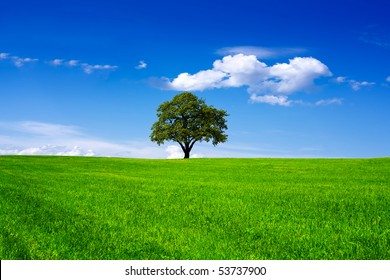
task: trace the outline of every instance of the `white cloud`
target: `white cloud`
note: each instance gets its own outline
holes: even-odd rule
[[[288,97],[283,95],[281,96],[269,95],[259,96],[255,94],[253,94],[250,96],[250,100],[255,103],[264,103],[274,105],[286,106],[287,107],[291,105],[292,101],[288,100]]]
[[[166,147],[165,151],[167,154],[167,159],[180,159],[184,157],[184,154],[182,150],[179,146],[174,145],[170,145]],[[203,154],[199,153],[191,153],[190,156],[192,158],[203,158],[204,156]]]
[[[322,77],[327,77],[332,75],[327,66],[318,60],[312,57],[297,57],[290,59],[288,63],[279,63],[269,66],[257,59],[255,55],[246,55],[241,53],[239,54],[226,56],[219,60],[214,61],[212,69],[204,70],[198,72],[194,74],[182,73],[172,80],[168,79],[164,80],[165,85],[163,88],[167,89],[178,90],[200,91],[208,89],[239,87],[246,86],[251,94],[250,101],[285,106],[290,106],[293,101],[288,101],[286,95],[302,91],[306,91],[313,87],[315,79]]]
[[[336,82],[341,84],[342,83],[346,83],[350,85],[353,90],[357,91],[361,89],[362,87],[367,86],[371,86],[377,84],[374,82],[361,81],[357,81],[352,79],[348,79],[345,77],[341,76],[336,78]]]
[[[66,146],[45,145],[38,147],[33,147],[22,149],[0,149],[0,155],[47,155],[68,156],[94,156],[95,154],[93,150],[84,150],[77,146],[70,148]]]
[[[55,144],[44,144],[46,139],[33,139],[32,143],[28,143],[28,139],[16,138],[11,139],[16,141],[14,142],[18,142],[18,146],[12,146],[8,143],[3,143],[0,140],[0,155],[46,155],[69,156],[91,156],[114,157],[150,158],[165,158],[166,154],[162,148],[156,147],[152,144],[148,142],[131,141],[122,143],[115,143],[102,140],[85,137],[81,138],[67,139],[67,141],[59,139],[58,140],[50,143],[57,143]]]
[[[85,134],[81,128],[74,126],[31,121],[15,122],[6,122],[2,121],[0,124],[0,154],[29,154],[52,155],[72,155],[89,156],[87,155],[144,158],[165,158],[166,154],[164,148],[156,146],[148,140],[142,141],[111,141],[92,136]]]
[[[191,76],[189,73],[183,73],[179,74],[177,78],[175,78],[172,82],[168,82],[168,88],[176,90],[202,91],[202,90],[210,88],[217,88],[221,87],[221,81],[226,77],[225,73],[219,71],[209,70],[204,70],[206,71],[201,71]]]
[[[270,68],[270,72],[272,79],[268,80],[265,84],[260,85],[260,88],[264,88],[271,87],[271,91],[284,94],[288,94],[303,90],[310,88],[313,84],[314,80],[322,76],[330,76],[332,75],[327,66],[322,63],[318,60],[314,58],[310,57],[298,57],[289,60],[289,63],[279,63],[274,65]]]
[[[389,30],[386,30],[386,26],[382,26],[379,24],[372,24],[367,26],[366,26],[361,34],[360,33],[359,39],[364,42],[370,44],[386,49],[390,49],[390,39]]]
[[[337,83],[343,83],[347,81],[346,77],[342,76],[340,76],[335,79]]]
[[[296,54],[305,52],[307,50],[305,50],[301,48],[270,48],[254,46],[236,46],[232,47],[227,47],[217,50],[217,52],[216,53],[224,56],[227,55],[233,55],[240,54],[249,55],[253,55],[259,58],[265,59],[266,58],[277,57]]]
[[[58,124],[45,123],[33,121],[22,121],[20,122],[0,122],[0,128],[10,131],[15,131],[34,135],[56,137],[73,136],[81,134],[78,128],[73,126],[64,125]]]
[[[19,68],[23,66],[24,64],[29,63],[35,62],[39,60],[35,58],[25,58],[17,56],[10,56],[10,54],[8,53],[0,53],[0,60],[10,60],[15,66]]]
[[[15,66],[19,68],[23,66],[26,63],[34,62],[38,61],[38,59],[28,58],[23,58],[16,56],[12,56],[11,58]]]
[[[102,65],[96,64],[98,65],[93,65],[85,63],[82,63],[81,66],[86,74],[90,74],[97,70],[114,70],[119,67],[118,66],[110,65]]]
[[[192,158],[203,158],[206,156],[203,154],[198,153],[194,153],[189,156]]]
[[[260,92],[267,95],[275,95],[279,94],[286,95],[301,91],[307,90],[314,85],[314,80],[320,77],[332,75],[327,66],[315,58],[309,57],[298,57],[289,60],[289,63],[278,63],[272,66],[268,66],[263,62],[260,61],[253,55],[238,54],[233,56],[229,55],[215,61],[212,69],[200,71],[194,74],[184,73],[179,74],[175,79],[166,81],[166,88],[176,90],[202,90],[209,89],[247,86],[250,93],[255,93]]]
[[[238,54],[233,56],[226,56],[221,60],[216,60],[213,64],[213,71],[217,71],[224,74],[226,78],[220,82],[220,87],[235,87],[248,86],[250,87],[268,78],[269,76],[269,69],[265,63],[261,62],[253,55],[248,55]]]
[[[299,104],[305,106],[320,106],[337,105],[341,105],[343,99],[339,98],[325,99],[319,100],[313,103],[309,102],[305,102],[301,100],[288,100],[288,96],[282,95],[277,96],[275,95],[261,95],[259,96],[253,93],[250,97],[250,101],[254,103],[264,103],[272,105],[276,105],[288,107],[293,105],[294,104]]]
[[[139,60],[139,64],[134,68],[139,69],[143,69],[147,68],[147,63],[145,63],[142,59],[140,62]]]
[[[7,59],[9,55],[9,53],[0,53],[0,60],[5,59]]]
[[[69,60],[59,59],[58,58],[47,62],[50,65],[55,66],[78,67],[79,67],[87,74],[92,74],[94,71],[99,70],[114,70],[118,68],[118,66],[105,64],[107,65],[102,65],[98,64],[94,65],[87,63],[80,63],[80,60],[77,60],[73,59]]]
[[[100,64],[79,63],[81,61],[72,59],[67,61],[63,59],[61,59],[57,58],[52,60],[46,61],[47,64],[58,67],[58,66],[79,67],[87,74],[90,74],[98,70],[102,71],[105,70],[114,70],[118,68],[118,66],[105,64],[106,65]],[[22,67],[24,64],[39,61],[38,59],[32,58],[24,58],[17,56],[11,56],[10,57],[8,53],[0,53],[0,60],[7,60],[5,59],[11,60],[16,67]],[[146,63],[145,66],[146,68]]]
[[[357,91],[362,88],[360,87],[367,86],[375,85],[375,82],[371,82],[363,81],[361,82],[352,80],[351,79],[350,84],[353,90]]]
[[[182,149],[180,147],[173,145],[169,145],[165,150],[167,154],[167,159],[175,159],[182,158],[184,157]]]
[[[63,59],[56,59],[46,62],[50,65],[55,66],[66,66],[71,67],[80,66],[79,62],[81,61],[77,60],[69,60],[67,61]]]
[[[234,55],[238,54],[249,55],[253,55],[259,58],[267,58],[272,57],[276,55],[276,52],[273,50],[268,48],[251,46],[236,46],[234,47],[226,47],[218,50],[216,54],[225,55]]]
[[[201,90],[216,88],[250,86],[254,84],[259,80],[263,80],[268,76],[266,64],[259,61],[257,59],[254,55],[248,55],[238,54],[233,56],[226,56],[220,60],[216,60],[213,64],[213,68],[209,70],[204,70],[194,74],[184,73],[179,74],[177,78],[167,82],[168,88],[176,90]]]
[[[78,60],[70,60],[66,62],[66,65],[72,67],[78,66],[80,61]]]
[[[48,64],[55,66],[59,66],[63,64],[63,60],[61,59],[55,59],[47,62],[50,63]]]
[[[316,102],[315,101],[315,106],[325,106],[334,104],[335,105],[341,105],[343,100],[344,99],[338,98],[333,98],[331,99],[326,99],[320,100]]]

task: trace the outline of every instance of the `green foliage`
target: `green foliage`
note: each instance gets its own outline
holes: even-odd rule
[[[153,124],[150,138],[159,145],[167,141],[173,141],[178,143],[181,147],[184,153],[189,156],[190,151],[195,143],[204,141],[209,142],[211,139],[213,146],[227,141],[227,136],[224,132],[227,128],[226,122],[227,112],[223,110],[219,110],[211,106],[206,105],[204,100],[189,92],[184,92],[177,95],[170,101],[165,102],[158,107],[157,112],[158,120]]]
[[[306,260],[339,259],[390,259],[390,159],[193,159],[188,161],[66,157],[4,157],[0,158],[0,259],[212,259],[302,259]]]

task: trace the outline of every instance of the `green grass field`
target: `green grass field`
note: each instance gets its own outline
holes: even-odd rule
[[[390,158],[376,159],[214,159],[158,160],[72,157],[47,157],[3,156],[0,160],[0,259],[7,259],[251,259],[390,259]]]

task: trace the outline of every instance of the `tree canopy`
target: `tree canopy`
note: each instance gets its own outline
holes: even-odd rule
[[[190,92],[184,92],[175,96],[171,101],[167,101],[161,104],[157,110],[157,114],[158,120],[152,125],[151,141],[155,142],[159,145],[167,141],[173,141],[178,143],[184,152],[184,158],[189,158],[191,150],[196,142],[211,141],[214,146],[227,141],[227,135],[224,133],[227,128],[226,122],[227,112],[223,110],[219,110],[211,106],[206,105],[205,101]]]

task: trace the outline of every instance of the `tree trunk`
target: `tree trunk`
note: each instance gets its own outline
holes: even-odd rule
[[[188,148],[184,150],[184,159],[190,158],[190,148],[189,150]]]
[[[196,141],[195,140],[192,144],[190,143],[186,143],[186,142],[184,143],[178,142],[182,149],[184,153],[184,159],[190,158],[190,151],[191,151],[193,146]]]

